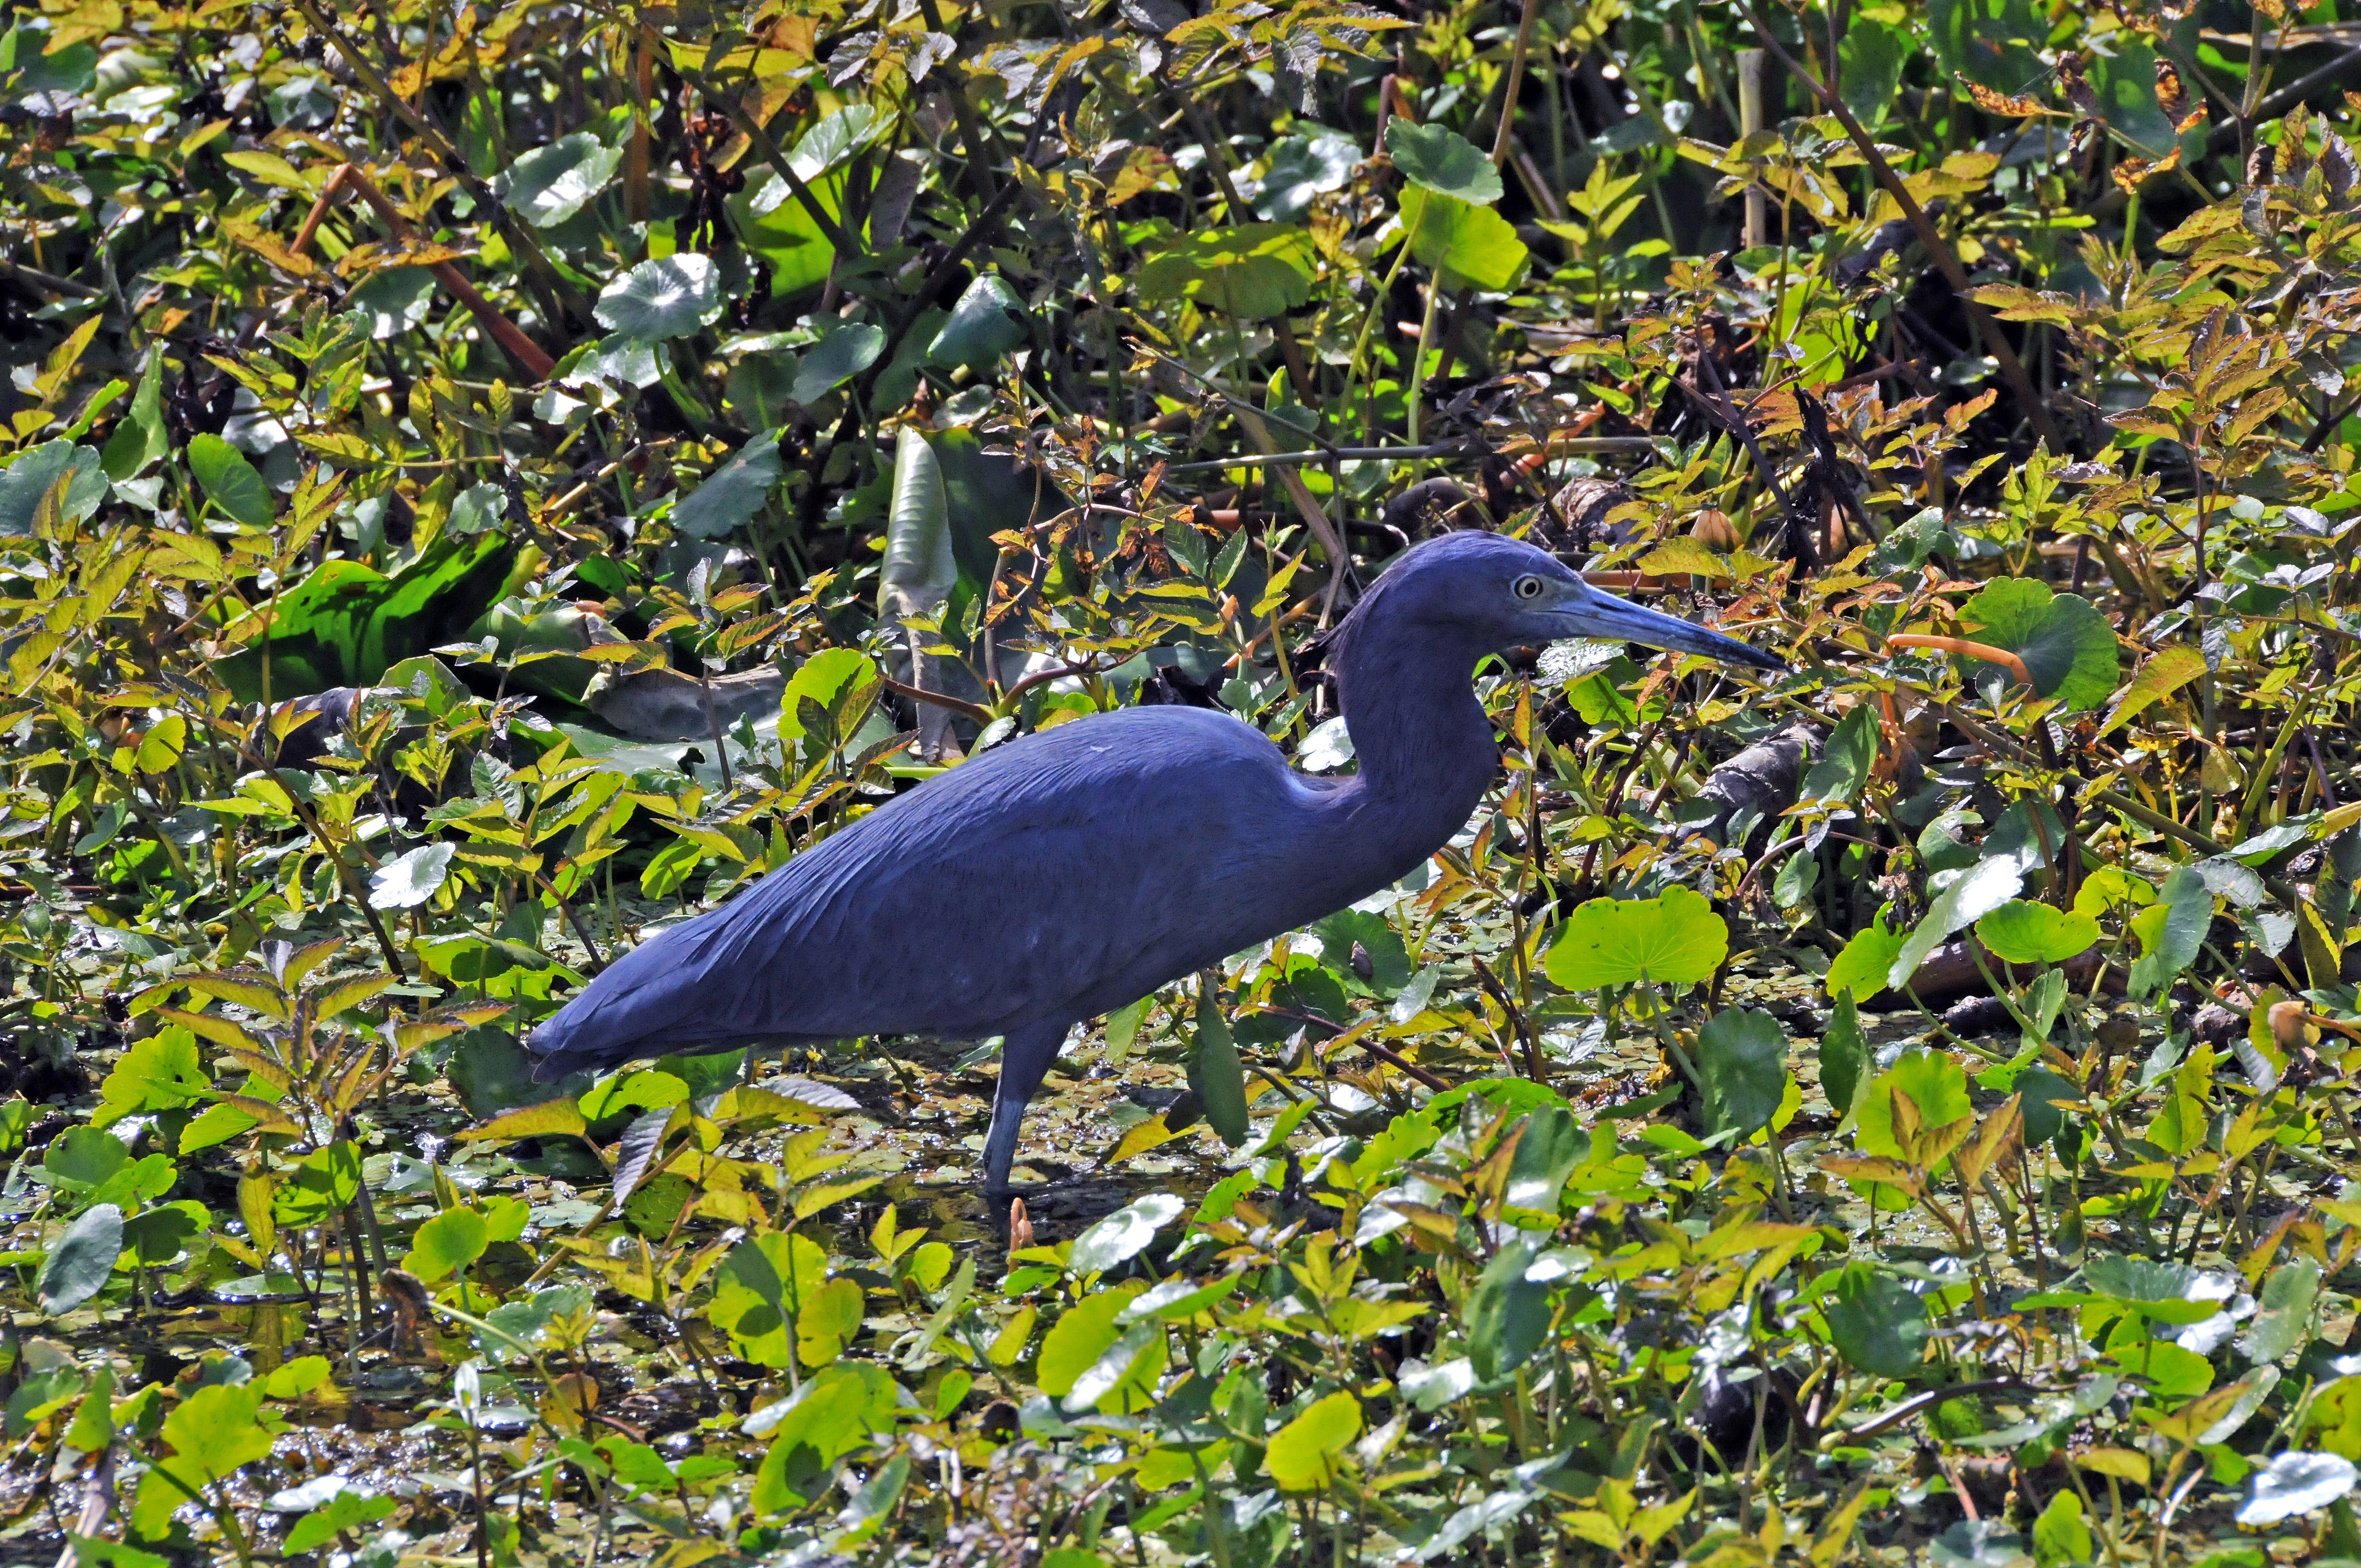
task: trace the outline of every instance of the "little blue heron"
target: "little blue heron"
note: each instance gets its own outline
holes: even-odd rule
[[[1221,712],[1180,707],[1135,707],[1081,718],[983,753],[870,813],[767,875],[746,894],[659,935],[608,969],[532,1035],[542,1080],[663,1054],[894,1034],[1005,1041],[985,1152],[987,1191],[1005,1191],[1023,1113],[1073,1026],[1397,883],[1453,837],[1478,806],[1498,765],[1494,731],[1470,684],[1479,659],[1500,649],[1577,637],[1633,641],[1784,672],[1785,663],[1730,637],[1602,593],[1543,550],[1497,534],[1461,531],[1416,546],[1391,563],[1339,628],[1331,658],[1359,767],[1350,777],[1306,777],[1255,727]]]

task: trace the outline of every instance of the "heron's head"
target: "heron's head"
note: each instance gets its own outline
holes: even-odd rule
[[[1384,598],[1411,618],[1445,623],[1495,649],[1581,638],[1629,641],[1784,674],[1790,668],[1784,660],[1706,627],[1639,606],[1594,587],[1553,555],[1527,543],[1480,531],[1455,532],[1415,547],[1389,566],[1367,603]]]

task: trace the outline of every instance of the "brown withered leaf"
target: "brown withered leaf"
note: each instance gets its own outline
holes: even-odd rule
[[[1969,81],[1964,82],[1973,102],[1985,112],[2011,117],[2028,117],[2057,114],[2032,96],[2005,94],[1979,82]]]
[[[2192,107],[2188,92],[2178,71],[2171,62],[2159,57],[2154,62],[2156,97],[2159,108],[2175,126],[2177,131],[2186,131],[2202,121],[2204,114],[2202,103]]]

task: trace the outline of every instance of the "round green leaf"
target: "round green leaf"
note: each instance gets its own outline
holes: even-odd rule
[[[425,320],[434,299],[435,280],[433,269],[422,267],[393,267],[375,271],[347,297],[347,309],[360,313],[372,339],[388,340],[418,326]]]
[[[122,1248],[124,1223],[121,1210],[111,1202],[94,1205],[73,1221],[49,1251],[38,1276],[37,1293],[41,1310],[50,1316],[61,1315],[82,1304],[104,1287]]]
[[[510,208],[535,226],[551,227],[573,216],[612,181],[621,162],[621,149],[605,146],[594,134],[576,133],[523,155],[493,181],[494,192]]]
[[[421,1225],[401,1266],[428,1284],[457,1273],[482,1255],[490,1241],[485,1218],[474,1210],[462,1207],[445,1211]]]
[[[1883,1378],[1905,1376],[1919,1365],[1928,1332],[1925,1301],[1898,1281],[1877,1272],[1865,1262],[1853,1262],[1840,1273],[1833,1294],[1822,1309],[1832,1343],[1849,1363]]]
[[[928,362],[945,368],[985,369],[1030,338],[1030,317],[1015,291],[995,273],[979,275],[958,300],[950,317],[927,347]]]
[[[1907,933],[1887,927],[1888,908],[1882,908],[1870,925],[1856,932],[1830,965],[1824,984],[1831,998],[1850,992],[1856,1002],[1869,1000],[1886,988],[1888,970],[1902,948]]]
[[[641,263],[610,281],[601,293],[594,310],[598,323],[627,337],[650,343],[688,335],[719,317],[722,307],[718,272],[710,258],[697,253],[681,253]]]
[[[1271,1438],[1265,1457],[1264,1469],[1280,1487],[1288,1491],[1323,1490],[1335,1477],[1343,1452],[1357,1438],[1362,1429],[1362,1412],[1356,1396],[1341,1391],[1313,1402]]]
[[[1439,124],[1416,125],[1396,117],[1386,125],[1385,145],[1395,167],[1412,186],[1471,204],[1483,205],[1500,200],[1505,189],[1499,171],[1488,156],[1468,140]]]
[[[1313,134],[1284,137],[1271,146],[1269,165],[1253,202],[1257,215],[1267,221],[1286,222],[1301,217],[1317,195],[1344,187],[1360,159],[1360,147],[1349,138],[1330,131],[1315,130]]]
[[[1913,1102],[1924,1128],[1946,1125],[1970,1116],[1972,1111],[1965,1072],[1955,1059],[1938,1052],[1919,1048],[1903,1054],[1888,1070],[1871,1083],[1854,1106],[1858,1145],[1864,1155],[1893,1156],[1900,1151],[1894,1134],[1893,1095],[1898,1092]]]
[[[675,530],[690,537],[706,540],[723,540],[747,524],[760,510],[771,489],[777,485],[783,471],[774,431],[752,438],[693,491],[675,503],[671,518]]]
[[[2106,702],[2116,689],[2118,671],[2117,641],[2113,629],[2091,602],[2075,594],[2055,595],[2043,582],[2026,578],[2003,578],[1983,588],[1962,608],[1960,620],[1973,640],[2013,651],[2025,662],[2037,695],[2057,698],[2069,709],[2093,708]],[[1978,676],[1996,667],[1978,663]]]
[[[201,433],[191,441],[186,452],[189,466],[214,507],[245,526],[268,529],[273,520],[272,498],[269,486],[245,456],[218,435]]]
[[[1708,1132],[1733,1131],[1742,1140],[1768,1124],[1780,1105],[1787,1082],[1787,1036],[1778,1022],[1766,1012],[1726,1007],[1699,1032],[1696,1064],[1705,1084],[1705,1116]]]
[[[1076,1239],[1069,1264],[1077,1274],[1102,1272],[1130,1259],[1148,1246],[1157,1231],[1179,1216],[1184,1206],[1183,1200],[1174,1194],[1159,1192],[1148,1195],[1096,1222]]]
[[[2064,912],[2045,904],[2014,899],[1982,916],[1974,925],[1975,935],[1993,954],[2011,964],[2058,963],[2079,955],[2098,940],[2100,933],[2096,920],[2087,914]]]
[[[108,481],[98,451],[61,440],[46,443],[21,453],[5,469],[0,469],[0,536],[24,536],[30,532],[37,510],[49,491],[62,478],[68,479],[62,507],[68,520],[80,521],[93,513],[108,494]]]
[[[1576,908],[1548,956],[1544,966],[1552,981],[1570,991],[1587,991],[1638,982],[1681,986],[1703,982],[1719,967],[1728,951],[1728,927],[1707,900],[1690,889],[1676,886],[1651,900],[1594,899]]]
[[[809,404],[866,369],[881,355],[887,336],[883,329],[871,323],[847,323],[837,326],[805,351],[798,362],[790,395],[796,402]]]
[[[1444,269],[1478,289],[1495,291],[1510,288],[1522,273],[1530,252],[1512,226],[1494,209],[1415,188],[1404,194],[1401,217],[1414,256],[1428,266]]]
[[[1307,229],[1263,222],[1183,237],[1148,260],[1137,274],[1137,288],[1142,300],[1153,302],[1187,299],[1245,320],[1277,316],[1308,302],[1312,280],[1312,249]]]
[[[2352,1461],[2334,1453],[2290,1451],[2273,1455],[2253,1476],[2250,1496],[2236,1511],[2236,1522],[2252,1530],[2276,1525],[2290,1518],[2320,1510],[2349,1495],[2361,1481],[2361,1472]]]
[[[1115,1318],[1137,1292],[1125,1288],[1091,1296],[1060,1317],[1045,1336],[1036,1362],[1036,1383],[1045,1393],[1061,1398],[1071,1392],[1077,1379],[1093,1366],[1120,1336]]]
[[[383,864],[372,875],[368,899],[369,905],[379,910],[414,907],[424,904],[445,881],[456,849],[451,843],[440,842],[419,846]]]

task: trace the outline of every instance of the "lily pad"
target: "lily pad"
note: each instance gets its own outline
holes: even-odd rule
[[[2118,669],[2115,632],[2095,607],[2077,594],[2055,595],[2045,584],[2032,579],[2004,578],[1987,586],[1962,608],[1961,620],[1974,640],[2014,652],[2025,662],[2037,695],[2057,698],[2069,709],[2093,708],[2107,701],[2116,688]],[[1979,674],[1997,667],[1979,664]]]
[[[2090,915],[2062,911],[2049,905],[2023,900],[2012,900],[1977,919],[1975,935],[1992,953],[2011,964],[2059,963],[2084,951],[2099,939],[2099,925]]]
[[[1587,991],[1638,982],[1681,986],[1703,982],[1719,967],[1728,951],[1728,927],[1705,898],[1686,887],[1674,887],[1652,900],[1593,899],[1576,909],[1544,962],[1551,981],[1570,991]]]

